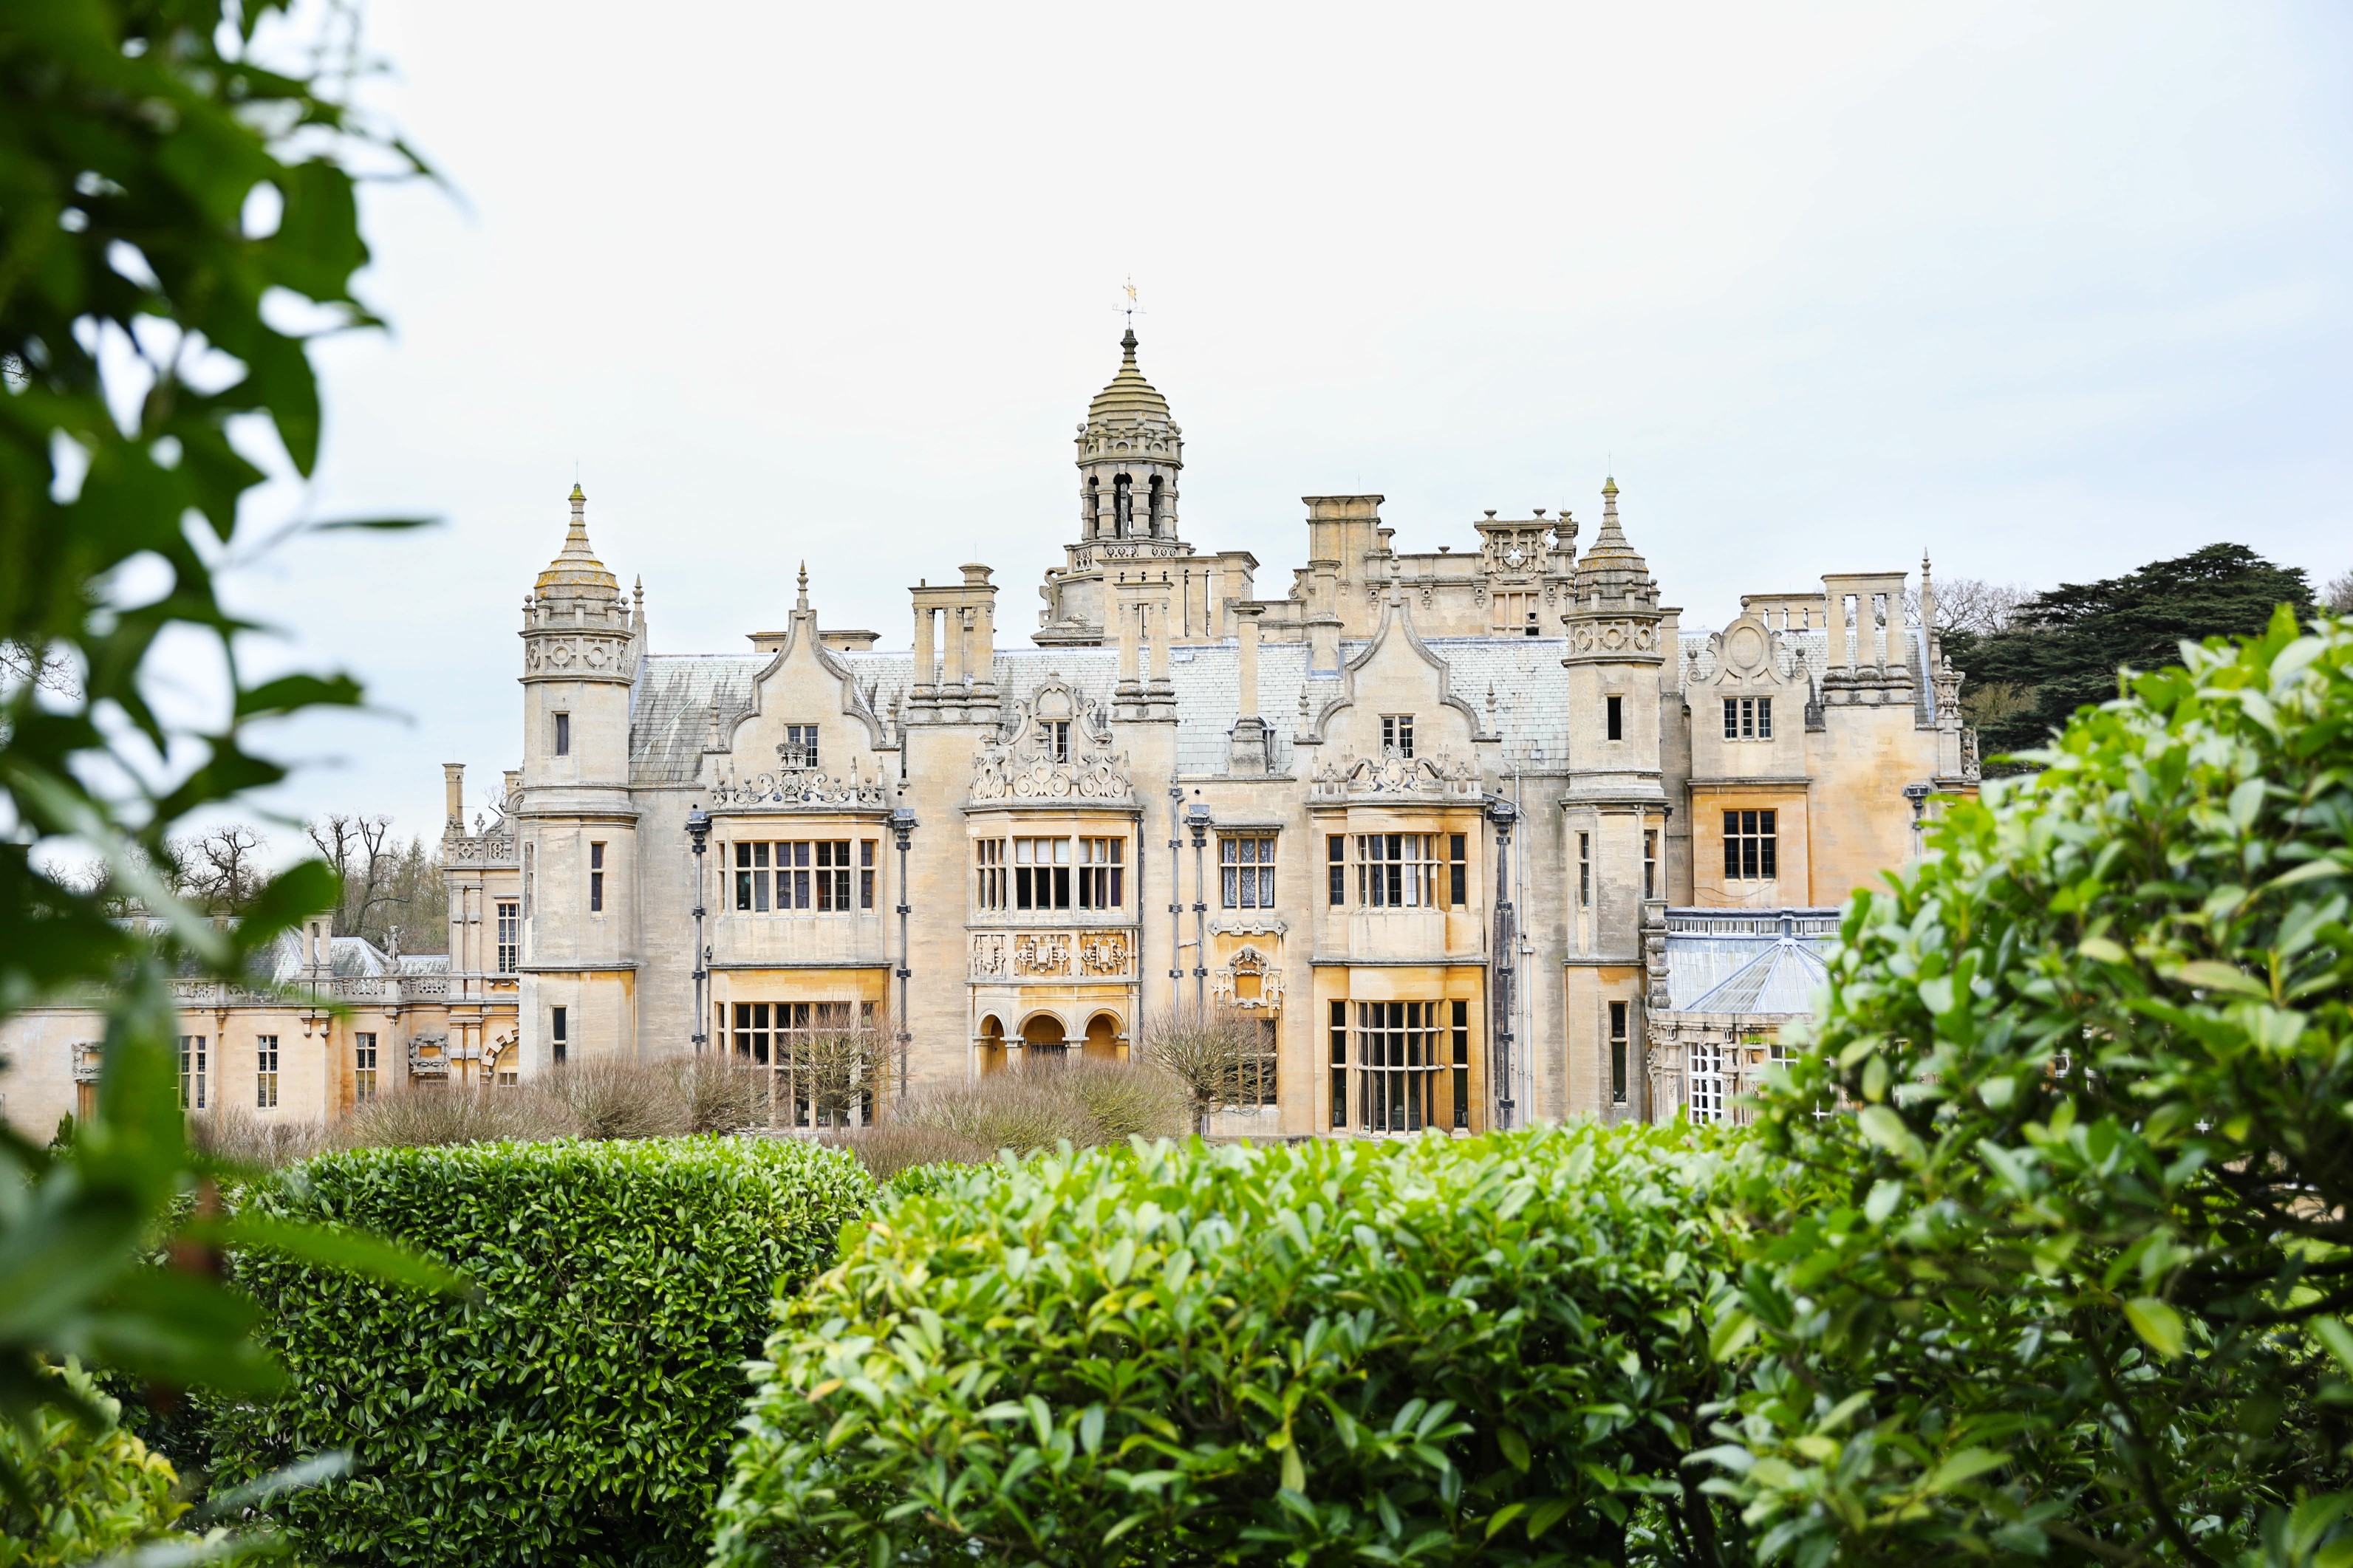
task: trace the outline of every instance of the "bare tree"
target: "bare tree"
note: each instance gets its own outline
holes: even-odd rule
[[[2330,580],[2322,590],[2320,597],[2322,608],[2335,615],[2353,615],[2353,572],[2347,572]]]
[[[330,813],[309,823],[306,830],[320,857],[337,870],[344,888],[334,918],[334,934],[360,936],[390,952],[395,942],[409,952],[447,950],[447,902],[438,858],[420,837],[403,843],[392,835],[392,818],[380,815]]]
[[[171,847],[174,877],[183,895],[216,914],[239,913],[256,894],[264,879],[260,853],[268,842],[249,826],[233,824],[196,837],[175,840]]]
[[[1207,1132],[1208,1118],[1220,1110],[1260,1101],[1262,1079],[1269,1067],[1263,1028],[1257,1019],[1231,1007],[1180,1005],[1150,1018],[1137,1045],[1136,1057],[1172,1077],[1186,1091],[1188,1114],[1195,1131]]]
[[[2031,591],[2017,584],[1997,584],[1976,578],[1956,577],[1936,582],[1936,630],[1989,636],[2008,630],[2017,610],[2033,595]],[[1907,599],[1916,616],[1917,591],[1907,591]]]
[[[851,1108],[881,1095],[887,1074],[889,1045],[893,1035],[887,1016],[881,1008],[869,1016],[856,1016],[843,1005],[839,1016],[829,1016],[794,1041],[792,1057],[797,1093],[808,1099],[816,1125],[847,1127]]]
[[[375,908],[382,899],[381,887],[387,867],[386,847],[392,822],[388,816],[332,813],[310,822],[306,831],[322,858],[335,869],[343,884],[343,893],[333,919],[334,935],[366,935]]]
[[[79,689],[72,665],[64,654],[29,643],[12,639],[0,639],[0,691],[25,682],[69,697],[79,696]]]

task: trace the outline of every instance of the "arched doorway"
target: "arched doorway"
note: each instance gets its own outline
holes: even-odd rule
[[[995,1015],[984,1016],[980,1022],[976,1047],[978,1072],[985,1076],[1003,1070],[1006,1065],[1006,1047],[1002,1023]]]
[[[1107,1014],[1098,1013],[1088,1021],[1082,1054],[1089,1059],[1115,1060],[1121,1057],[1118,1021]]]
[[[1064,1027],[1060,1019],[1050,1014],[1040,1014],[1029,1020],[1023,1026],[1022,1035],[1027,1067],[1059,1066],[1066,1058],[1068,1050]]]

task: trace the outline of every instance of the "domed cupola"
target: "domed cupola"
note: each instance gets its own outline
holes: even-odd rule
[[[1176,479],[1182,466],[1182,436],[1165,397],[1143,376],[1137,363],[1138,341],[1131,328],[1122,339],[1123,359],[1116,375],[1093,399],[1077,437],[1077,462],[1081,471],[1082,546],[1119,541],[1113,554],[1167,553],[1166,550],[1126,547],[1129,541],[1175,542],[1177,537]]]
[[[1122,339],[1123,363],[1115,377],[1093,399],[1089,408],[1088,427],[1137,426],[1154,422],[1176,430],[1167,401],[1141,374],[1136,358],[1138,341],[1131,328]]]

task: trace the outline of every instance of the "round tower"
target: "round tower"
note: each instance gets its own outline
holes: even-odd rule
[[[636,818],[628,789],[628,729],[634,648],[631,613],[615,576],[596,556],[586,531],[584,491],[575,484],[566,540],[525,601],[522,628],[525,743],[517,819],[523,882],[524,949],[520,1002],[523,1070],[535,1073],[554,1063],[634,1049],[633,1010],[629,1005],[630,965],[636,955]]]

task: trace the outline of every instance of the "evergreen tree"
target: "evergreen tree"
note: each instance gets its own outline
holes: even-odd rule
[[[2119,668],[2145,670],[2180,662],[2179,643],[2216,636],[2256,636],[2263,632],[2275,606],[2284,602],[2302,616],[2313,608],[2313,594],[2302,569],[2277,566],[2242,544],[2220,543],[2092,584],[2063,584],[2021,604],[2005,629],[1986,636],[1957,630],[1945,634],[1944,646],[1974,689],[2008,690],[2015,700],[1975,715],[1986,756],[2041,746],[2080,707],[2116,697]]]

